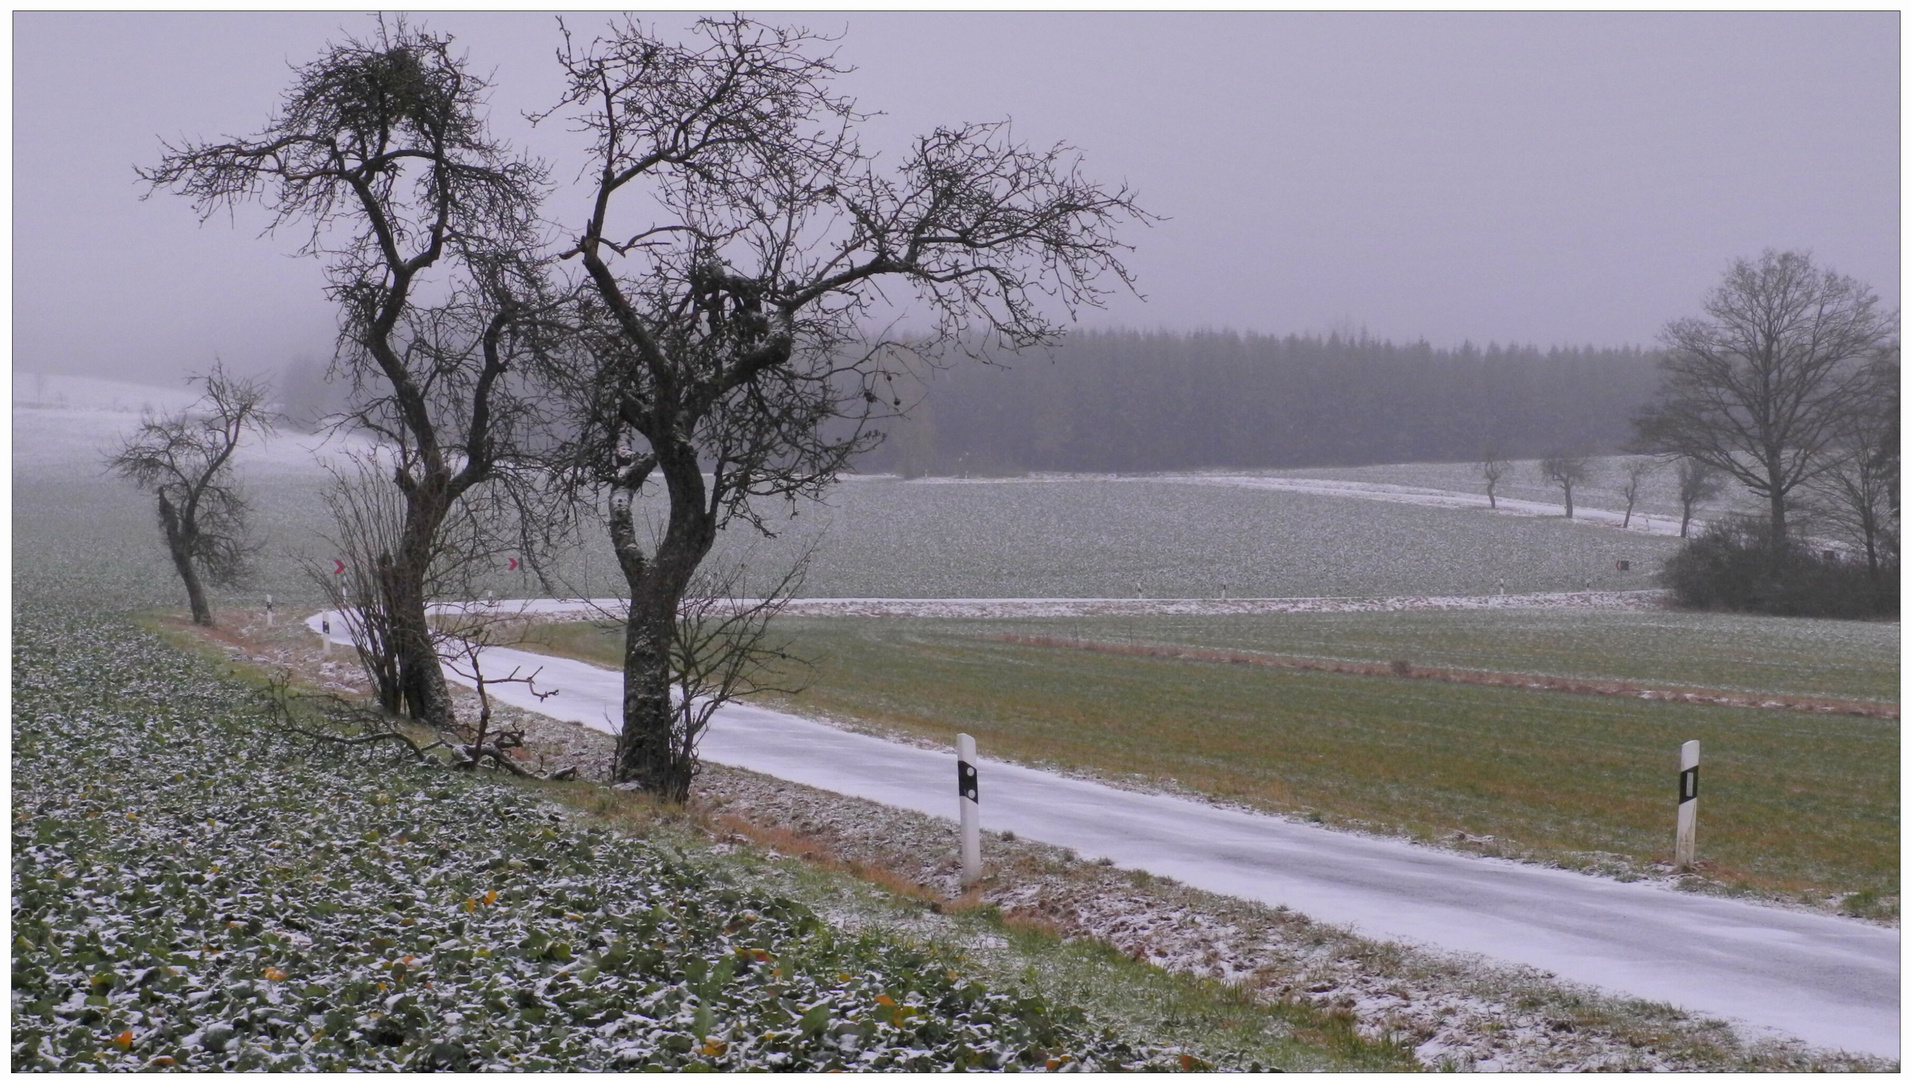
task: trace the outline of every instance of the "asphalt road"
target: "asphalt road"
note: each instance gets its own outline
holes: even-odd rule
[[[1168,877],[1199,888],[1287,907],[1370,936],[1427,944],[1530,965],[1603,988],[1794,1035],[1816,1045],[1900,1057],[1901,932],[1852,920],[1695,895],[1494,859],[1474,858],[1171,797],[1127,791],[991,760],[983,745],[979,785],[983,825]],[[755,706],[731,705],[717,713],[701,749],[707,759],[948,819],[956,818],[955,755],[886,742]],[[493,688],[499,700],[609,731],[620,709],[621,674],[573,661],[500,649],[485,658],[486,671],[541,668],[539,689],[561,692],[540,702],[516,684]]]

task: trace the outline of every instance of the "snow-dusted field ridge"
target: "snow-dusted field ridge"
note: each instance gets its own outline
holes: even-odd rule
[[[1058,617],[1251,615],[1286,612],[1355,612],[1566,609],[1653,610],[1664,606],[1665,593],[1658,590],[1635,590],[1469,596],[1322,597],[1217,599],[1079,598],[800,598],[790,602],[783,614],[794,617],[891,617],[1016,619]],[[614,598],[582,599],[540,599],[439,605],[445,611],[473,607],[558,620],[622,618],[628,601]],[[738,604],[749,605],[759,601],[739,599]]]

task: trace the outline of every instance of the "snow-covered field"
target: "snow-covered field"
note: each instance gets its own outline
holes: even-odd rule
[[[850,479],[791,518],[768,514],[780,537],[770,542],[738,528],[722,540],[718,555],[773,566],[813,543],[816,549],[803,592],[807,598],[948,598],[1214,600],[1226,597],[1366,598],[1631,591],[1650,588],[1653,569],[1677,546],[1663,524],[1621,531],[1590,509],[1582,523],[1547,514],[1544,504],[1489,513],[1469,490],[1434,491],[1364,480],[1321,483],[1255,475],[1188,474],[1150,477],[1058,477],[997,481]],[[121,591],[151,603],[169,602],[172,588],[146,501],[103,472],[102,458],[137,423],[142,406],[171,407],[190,393],[49,377],[44,398],[35,396],[32,376],[16,381],[12,444],[16,529],[35,546],[79,545],[126,569]],[[325,558],[322,459],[338,457],[351,442],[284,432],[244,449],[235,466],[257,508],[262,544],[257,581],[242,595],[319,598],[301,570],[300,557]],[[570,595],[618,595],[622,590],[603,538],[560,554],[553,567]],[[502,597],[530,595],[537,582],[499,569],[485,585]]]
[[[890,617],[1004,619],[1170,615],[1181,616],[1244,615],[1284,612],[1339,612],[1547,610],[1655,610],[1663,606],[1664,593],[1656,590],[1464,596],[1322,597],[1210,599],[1084,598],[799,598],[788,603],[783,614],[794,617]],[[565,599],[541,598],[441,605],[447,611],[474,607],[510,615],[532,615],[555,620],[622,618],[628,602],[614,597]],[[754,605],[758,600],[738,600],[738,605]]]

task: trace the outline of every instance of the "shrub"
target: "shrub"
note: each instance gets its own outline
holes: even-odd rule
[[[1673,593],[1679,607],[1782,615],[1851,618],[1896,614],[1898,610],[1898,568],[1895,561],[1883,566],[1876,579],[1863,563],[1821,552],[1795,540],[1774,538],[1767,523],[1757,518],[1734,517],[1715,523],[1666,562],[1659,578]]]

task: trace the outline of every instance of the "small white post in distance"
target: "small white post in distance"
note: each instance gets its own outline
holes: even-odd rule
[[[965,890],[982,878],[979,818],[979,802],[976,742],[969,734],[959,734],[957,739],[958,759],[958,794],[961,836],[961,885]]]
[[[321,617],[321,644],[323,657],[329,657],[331,650],[330,627],[329,618]]]
[[[1695,861],[1695,842],[1700,744],[1699,740],[1689,740],[1682,745],[1680,759],[1679,797],[1675,843],[1675,865],[1681,869],[1691,868]]]
[[[273,618],[274,612],[272,599],[270,594],[265,594],[265,608],[266,624],[269,629],[273,626]]]

